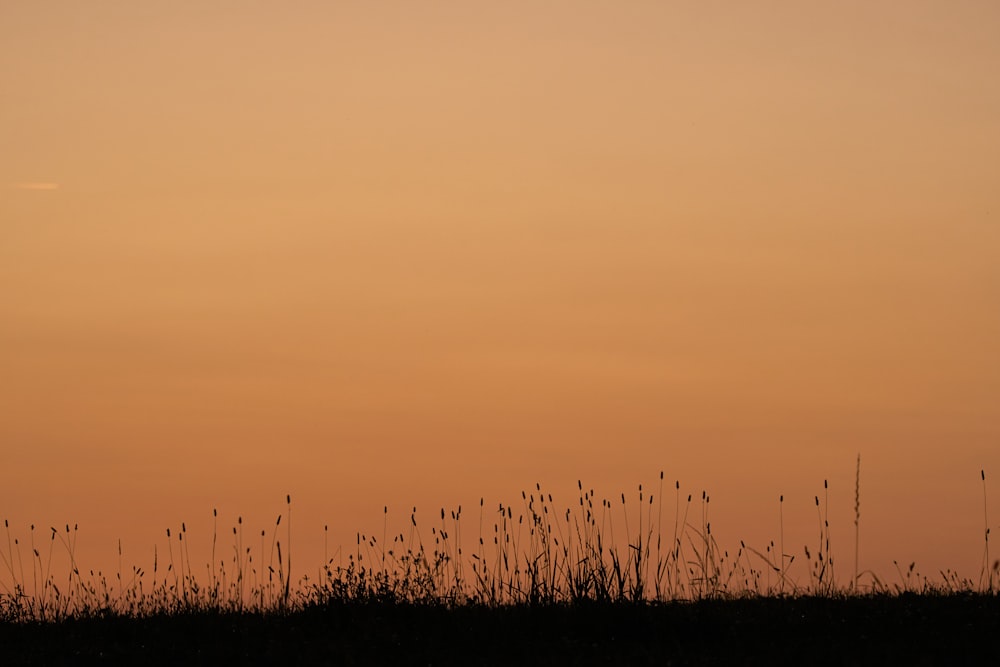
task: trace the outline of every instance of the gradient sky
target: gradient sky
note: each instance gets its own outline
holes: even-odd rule
[[[816,541],[814,497],[829,478],[835,554],[853,555],[854,457],[862,455],[862,564],[892,579],[892,559],[979,577],[983,529],[981,472],[1000,480],[1000,9],[993,0],[840,2],[263,2],[9,0],[0,5],[0,511],[17,528],[80,523],[80,556],[110,570],[120,537],[136,562],[183,519],[207,540],[213,506],[228,526],[238,514],[267,527],[292,493],[299,563],[320,562],[323,523],[341,543],[381,525],[383,504],[402,526],[415,503],[429,518],[441,507],[510,500],[538,481],[570,505],[578,478],[610,498],[664,474],[688,492],[712,494],[713,534],[729,544],[777,539],[779,493],[784,497],[787,552]],[[1000,504],[989,500],[995,534]]]

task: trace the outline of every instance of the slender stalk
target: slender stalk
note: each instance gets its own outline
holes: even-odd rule
[[[981,587],[985,580],[989,592],[993,592],[993,584],[994,571],[991,567],[989,552],[989,537],[990,531],[988,519],[988,509],[985,478],[985,470],[981,469],[981,478],[983,489],[984,511],[984,549],[983,572],[981,576]]]
[[[860,533],[859,527],[860,517],[860,467],[861,457],[859,452],[857,458],[855,488],[855,518],[854,522],[855,526],[855,541],[854,576],[852,582],[852,589],[856,592],[858,588],[859,566],[859,555]]]
[[[784,542],[783,519],[783,494],[779,496],[779,546],[781,551],[780,558],[780,578],[781,576],[780,589],[781,593],[784,593],[785,575],[785,551]]]

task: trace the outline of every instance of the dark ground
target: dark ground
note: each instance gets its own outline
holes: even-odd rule
[[[904,595],[896,597],[840,598],[768,598],[643,606],[622,604],[491,608],[354,604],[311,609],[285,616],[203,613],[135,619],[129,618],[80,619],[48,624],[0,624],[0,665],[122,664],[157,665],[226,664],[447,665],[591,664],[610,665],[660,664],[935,665],[1000,665],[1000,597],[979,595]]]

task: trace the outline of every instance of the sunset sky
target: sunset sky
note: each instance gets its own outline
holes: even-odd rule
[[[1000,533],[1000,4],[992,0],[815,2],[607,1],[461,2],[6,0],[0,10],[0,513],[22,537],[28,527],[80,523],[79,556],[96,568],[117,563],[117,539],[131,560],[146,560],[166,529],[186,521],[200,547],[210,539],[213,507],[227,527],[239,516],[269,528],[292,494],[298,563],[320,565],[324,523],[339,544],[382,525],[383,506],[403,526],[413,505],[429,518],[440,508],[506,502],[540,481],[564,505],[574,504],[577,478],[607,498],[679,479],[684,492],[711,494],[713,534],[729,545],[778,539],[778,494],[784,494],[786,550],[797,555],[816,541],[815,497],[829,478],[833,541],[845,577],[853,557],[855,460],[861,453],[862,566],[893,580],[893,558],[931,574],[948,567],[978,579],[984,545],[982,468],[986,470],[991,528]]]

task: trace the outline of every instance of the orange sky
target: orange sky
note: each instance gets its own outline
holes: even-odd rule
[[[205,535],[215,506],[228,527],[238,513],[267,527],[292,493],[300,561],[320,563],[323,523],[343,542],[381,525],[384,504],[403,526],[414,503],[431,516],[442,506],[511,500],[538,480],[571,504],[578,477],[607,497],[653,482],[661,469],[692,493],[710,490],[716,536],[760,545],[777,536],[777,496],[785,494],[787,550],[815,540],[814,496],[830,478],[834,545],[852,556],[854,462],[862,454],[862,565],[889,576],[893,559],[979,577],[983,526],[980,469],[1000,480],[1000,7],[994,2],[593,2],[52,2],[5,2],[0,9],[0,513],[18,528],[80,522],[82,554],[102,568],[117,560],[116,539],[139,561],[182,519]],[[995,533],[1000,503],[990,500]]]

